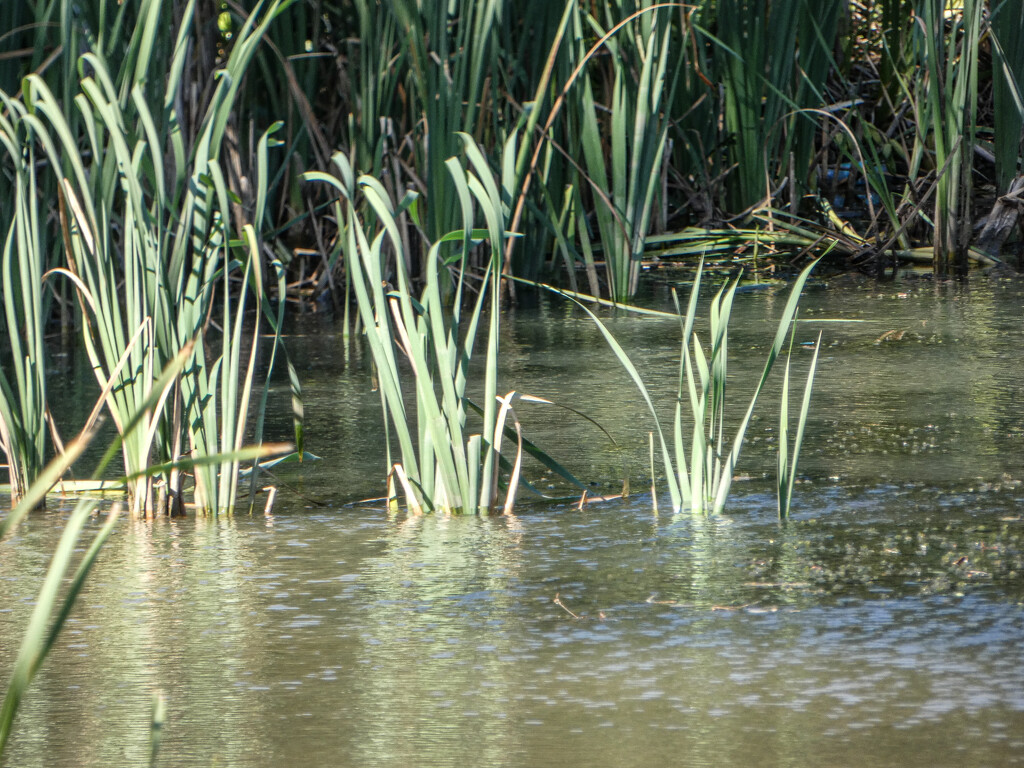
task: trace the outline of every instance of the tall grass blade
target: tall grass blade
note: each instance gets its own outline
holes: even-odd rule
[[[995,53],[993,79],[994,100],[993,105],[995,159],[998,191],[1004,193],[1018,174],[1022,172],[1019,168],[1024,140],[1024,37],[1024,15],[1012,0],[992,3],[991,22],[992,46]]]
[[[927,77],[923,80],[930,132],[934,142],[936,168],[944,168],[937,180],[934,216],[934,269],[937,276],[966,273],[968,244],[970,237],[970,209],[977,108],[979,52],[982,30],[983,0],[963,0],[962,8],[952,13],[947,33],[946,0],[923,0],[922,15],[924,60]]]
[[[95,501],[81,500],[67,522],[39,593],[15,663],[0,713],[0,756],[9,738],[16,713],[28,687],[55,641],[88,574],[103,544],[112,530],[121,509],[115,504],[101,530],[95,535],[73,574],[62,599],[59,594],[61,586],[71,568],[75,549],[83,528],[95,506]]]
[[[8,188],[6,173],[0,174],[0,198],[12,201],[12,213],[0,212],[0,233],[6,231],[0,255],[0,285],[2,289],[3,317],[0,328],[5,328],[11,363],[10,377],[5,365],[0,371],[0,449],[6,455],[13,503],[17,503],[41,472],[45,462],[46,440],[46,353],[43,341],[47,314],[43,299],[43,274],[46,270],[48,244],[45,217],[37,208],[41,191],[37,175],[37,159],[35,131],[21,104],[0,91],[0,100],[7,113],[0,112],[0,139],[12,167],[13,177]]]
[[[778,441],[778,508],[780,520],[789,518],[798,462],[808,415],[821,342],[821,332],[819,332],[815,345],[805,384],[791,455],[789,453],[789,419],[788,412],[790,365],[795,324],[786,362],[780,409],[780,425]]]
[[[743,440],[757,401],[778,356],[784,346],[787,333],[796,313],[803,288],[811,272],[821,258],[805,267],[791,286],[789,297],[781,315],[775,337],[769,351],[763,371],[746,412],[733,438],[732,446],[722,472],[716,491],[712,511],[718,514],[724,506],[743,444]]]

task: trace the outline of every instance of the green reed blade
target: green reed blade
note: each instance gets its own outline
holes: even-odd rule
[[[682,499],[680,488],[673,470],[663,431],[652,400],[650,394],[636,368],[625,351],[600,319],[586,306],[572,297],[567,297],[586,313],[595,324],[608,345],[642,396],[654,421],[655,427],[660,443],[670,495],[674,507],[679,509]]]
[[[753,394],[746,412],[734,436],[732,448],[724,465],[721,477],[715,493],[713,511],[718,514],[724,506],[741,451],[746,430],[749,425],[755,405],[774,364],[785,343],[790,324],[795,316],[803,288],[811,272],[820,260],[820,257],[803,269],[791,287],[789,297],[781,315],[775,337],[771,346],[762,374]]]
[[[787,358],[783,391],[781,397],[779,447],[778,502],[780,519],[785,519],[789,517],[798,462],[808,415],[821,342],[822,335],[819,331],[805,384],[792,451],[792,458],[788,457],[788,392],[790,359],[788,354]],[[790,354],[792,349],[792,337],[791,335]]]
[[[995,158],[998,192],[1006,192],[1018,171],[1018,165],[1022,152],[1022,131],[1024,127],[1024,36],[1024,16],[1013,0],[1003,0],[998,3],[992,3],[991,20],[991,41],[995,56],[993,79],[994,102],[993,108]]]
[[[58,604],[58,593],[68,570],[81,532],[95,505],[94,501],[82,500],[76,507],[65,526],[40,590],[19,650],[0,712],[0,756],[6,746],[17,710],[24,695],[58,633],[84,580],[117,516],[118,508],[111,512],[105,525],[97,535],[81,561],[63,602]]]

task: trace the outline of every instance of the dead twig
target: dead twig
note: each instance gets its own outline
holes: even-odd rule
[[[571,610],[561,601],[560,594],[556,592],[556,595],[552,602],[561,608],[573,618],[577,620],[581,620],[589,618],[584,614],[576,614]],[[597,618],[603,621],[606,617],[604,613],[598,610]]]

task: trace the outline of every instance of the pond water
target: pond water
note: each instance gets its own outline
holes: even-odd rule
[[[625,472],[635,493],[626,500],[590,505],[525,500],[514,517],[392,517],[362,500],[382,493],[383,452],[378,406],[365,365],[335,326],[312,317],[289,340],[305,384],[310,446],[323,460],[282,474],[274,513],[220,520],[122,521],[109,542],[70,621],[24,702],[4,763],[11,767],[145,765],[152,694],[161,689],[169,697],[161,766],[652,766],[911,766],[1024,764],[1024,295],[1018,284],[978,280],[967,288],[912,281],[809,289],[803,304],[801,341],[824,331],[818,381],[792,521],[778,524],[771,487],[775,417],[769,400],[754,426],[726,514],[713,518],[671,513],[661,484],[657,509],[648,490],[647,432],[652,425],[642,402],[586,318],[556,303],[515,311],[505,330],[506,388],[549,397],[600,421],[617,443],[566,410],[535,407],[520,413],[528,435],[599,490],[618,490]],[[0,684],[8,670],[65,512],[34,516],[0,547]],[[606,316],[609,326],[631,352],[667,415],[675,385],[679,329],[672,321]],[[741,297],[732,346],[737,358],[733,405],[741,411],[785,298],[756,290]],[[565,491],[534,467],[529,478],[552,495]],[[658,287],[648,301],[666,307],[665,288]],[[279,416],[269,427],[286,437],[287,419]]]

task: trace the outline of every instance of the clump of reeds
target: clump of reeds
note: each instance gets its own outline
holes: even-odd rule
[[[237,28],[202,112],[185,114],[188,63],[197,10],[194,0],[181,6],[176,30],[169,27],[170,8],[154,0],[146,0],[130,15],[122,8],[117,26],[134,18],[129,39],[106,49],[102,35],[80,58],[56,92],[41,72],[26,75],[17,94],[1,93],[0,136],[14,170],[11,189],[18,206],[6,226],[3,291],[15,368],[14,384],[0,377],[0,445],[8,455],[15,498],[37,477],[44,449],[45,380],[43,281],[64,282],[79,302],[83,345],[102,389],[108,411],[119,433],[132,513],[183,508],[183,477],[177,466],[185,455],[199,462],[194,500],[200,509],[212,513],[233,511],[238,490],[238,461],[210,462],[209,457],[236,453],[246,440],[263,301],[264,248],[262,240],[268,197],[270,129],[258,141],[249,210],[242,210],[229,182],[240,180],[222,156],[232,134],[240,85],[269,26],[285,5],[276,0],[257,10]],[[190,357],[174,379],[163,382],[160,372],[186,349]],[[242,336],[250,296],[254,297],[256,320],[251,338]],[[212,315],[220,309],[220,339],[210,333]],[[139,429],[126,428],[135,419],[143,420]],[[275,347],[281,340],[277,321]]]
[[[647,388],[627,353],[597,316],[583,305],[641,394],[653,418],[664,464],[666,480],[673,508],[715,514],[723,509],[739,462],[745,436],[759,398],[777,359],[785,345],[786,337],[795,318],[802,289],[816,262],[807,266],[795,281],[781,316],[761,374],[738,426],[730,435],[726,420],[729,324],[739,276],[722,286],[711,300],[706,338],[703,342],[694,328],[703,272],[703,260],[694,279],[685,314],[676,306],[682,332],[678,392],[669,435]],[[797,442],[791,455],[780,456],[780,472],[785,475],[785,499],[780,495],[780,515],[787,515],[799,450],[813,379],[809,378],[805,390],[805,404],[801,413]],[[788,361],[783,401],[788,401]],[[780,478],[780,494],[784,491]]]
[[[395,506],[400,492],[411,511],[491,511],[497,503],[500,444],[513,393],[499,403],[497,387],[499,306],[497,292],[505,230],[501,197],[489,168],[470,137],[462,135],[472,171],[453,158],[445,166],[456,188],[464,228],[434,242],[428,253],[426,280],[422,292],[417,292],[408,271],[398,220],[414,204],[415,196],[406,196],[397,209],[380,182],[371,176],[355,176],[347,158],[339,153],[334,156],[338,177],[310,173],[309,178],[331,184],[339,194],[336,210],[341,230],[341,242],[365,337],[374,361],[388,436],[388,501]],[[479,338],[484,346],[483,421],[478,432],[469,430],[468,368]],[[469,256],[479,239],[490,254],[466,317],[462,306]],[[449,309],[443,298],[442,275],[454,281],[454,300]],[[411,374],[414,397],[411,414],[406,404],[404,379]],[[474,229],[477,205],[482,210],[487,229]],[[505,506],[512,504],[516,482],[510,484]],[[391,457],[392,434],[397,444],[397,456]],[[360,213],[364,204],[371,215]]]
[[[368,175],[356,176],[348,158],[338,152],[334,158],[337,177],[312,171],[306,178],[328,184],[339,194],[334,206],[341,231],[339,245],[345,260],[363,334],[372,357],[384,415],[388,455],[388,503],[393,510],[402,496],[409,511],[480,513],[512,510],[519,486],[523,456],[526,451],[566,479],[578,484],[560,465],[524,439],[513,406],[517,402],[547,403],[542,399],[511,391],[499,395],[500,282],[506,232],[507,202],[514,178],[515,134],[507,141],[502,175],[498,180],[472,137],[460,134],[465,159],[449,158],[444,167],[456,190],[463,226],[437,239],[427,253],[425,282],[418,288],[408,271],[400,220],[415,217],[418,196],[410,192],[396,206],[379,179]],[[484,357],[481,374],[474,380],[470,373],[471,362],[480,349]],[[514,445],[510,456],[502,448],[506,438]]]
[[[24,106],[0,92],[4,112],[0,112],[0,143],[6,151],[12,172],[9,201],[13,210],[7,219],[0,259],[0,284],[2,288],[4,334],[11,363],[9,374],[7,365],[0,367],[0,447],[7,459],[13,501],[20,500],[44,467],[47,435],[46,416],[47,399],[44,339],[47,311],[43,298],[43,275],[46,270],[48,254],[46,211],[40,211],[38,202],[41,192],[38,181],[35,129],[27,118]]]
[[[80,540],[98,505],[97,501],[86,496],[77,502],[66,522],[40,588],[13,667],[0,711],[0,760],[10,736],[17,711],[28,688],[57,639],[104,544],[113,530],[123,507],[119,501],[112,505],[103,524],[91,537],[80,555]],[[0,542],[7,538],[41,502],[49,491],[81,456],[95,436],[103,403],[116,382],[112,377],[106,384],[81,433],[41,470],[11,511],[0,519]],[[162,391],[179,375],[189,359],[190,349],[180,352],[159,375],[153,391],[124,425],[124,432],[108,447],[92,475],[98,481],[114,458],[124,437],[147,427],[146,413],[156,406]],[[256,446],[195,459],[183,458],[175,464],[179,470],[197,469],[206,464],[225,465],[258,458],[274,452],[275,446]],[[142,470],[151,476],[165,468],[152,466]],[[120,483],[135,478],[119,477]]]

